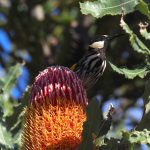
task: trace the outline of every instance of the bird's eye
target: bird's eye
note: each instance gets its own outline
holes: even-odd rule
[[[90,46],[90,47],[95,49],[99,48],[100,49],[104,47],[104,41],[96,41],[98,42],[94,42],[88,46]]]

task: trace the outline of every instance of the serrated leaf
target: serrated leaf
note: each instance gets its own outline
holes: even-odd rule
[[[131,150],[135,150],[136,147],[133,145],[138,144],[148,144],[149,146],[150,142],[150,131],[145,129],[146,130],[141,131],[137,131],[135,130],[131,132],[125,131],[122,132],[122,137],[118,138],[120,139],[111,138],[109,139],[105,138],[104,142],[100,147],[99,149],[102,150],[114,150],[118,149],[121,150],[119,149]]]
[[[118,142],[119,140],[114,138],[108,139],[105,138],[105,143],[104,143],[100,146],[99,150],[120,150],[121,149],[120,146],[120,142]],[[130,150],[127,148],[126,146],[126,150]]]
[[[142,130],[144,131],[135,131],[137,130],[130,132],[123,132],[123,139],[128,141],[132,144],[150,144],[150,138],[149,134],[150,136],[150,131],[149,131],[146,129]],[[128,136],[125,135],[128,134]]]
[[[5,101],[2,102],[2,107],[3,107],[3,116],[4,118],[7,117],[13,114],[13,108],[14,106],[13,106],[13,103],[12,100],[9,99],[9,100],[6,99]],[[8,94],[7,94],[8,95]],[[9,97],[9,96],[8,97]]]
[[[22,129],[20,129],[15,135],[13,138],[14,143],[13,141],[14,145],[15,143],[15,147],[16,147],[18,148],[15,148],[19,150],[21,146],[21,139],[22,133]]]
[[[12,148],[12,134],[8,131],[7,131],[6,127],[4,127],[0,122],[0,144],[6,147],[7,148]]]
[[[126,14],[133,12],[135,10],[135,6],[140,2],[137,0],[130,0],[126,1],[118,0],[99,0],[92,2],[88,1],[83,3],[80,3],[81,12],[84,14],[90,14],[95,17],[98,18],[100,18],[106,15],[115,15],[122,14],[122,10],[123,11],[125,15]]]
[[[140,0],[140,2],[136,7],[136,9],[142,13],[143,14],[147,16],[150,21],[150,11],[148,7],[148,4],[142,0]]]
[[[148,55],[150,55],[150,51],[148,47],[138,38],[136,34],[133,33],[133,32],[125,22],[124,21],[122,16],[120,23],[121,28],[122,27],[125,32],[129,34],[130,38],[129,38],[131,45],[136,52]]]
[[[16,64],[15,66],[9,68],[7,75],[4,79],[5,85],[4,83],[3,90],[4,91],[8,91],[12,89],[12,88],[16,83],[16,81],[20,74],[22,73],[21,68],[22,64],[18,64],[20,63]]]
[[[24,109],[27,105],[28,104],[29,96],[30,87],[28,85],[27,88],[26,88],[24,93],[23,94],[22,99],[21,97],[21,101],[16,107],[15,105],[15,109],[14,107],[15,111],[13,115],[13,118],[9,117],[6,118],[6,123],[7,121],[8,126],[10,129],[10,131],[14,130],[19,127],[22,121],[22,118],[24,113]]]
[[[22,103],[17,103],[17,102],[15,103],[19,105],[15,105],[15,107],[13,109],[15,110],[13,114],[13,116],[6,117],[5,121],[5,125],[7,125],[7,129],[6,133],[11,134],[11,135],[10,139],[13,147],[15,146],[15,149],[21,149],[19,148],[21,144],[22,125],[22,121],[24,112],[24,108],[27,104],[29,97],[29,93],[30,87],[28,86],[25,91],[21,99],[22,99]],[[2,144],[6,147],[6,143]],[[1,146],[1,142],[0,144]],[[9,130],[9,133],[8,131]]]
[[[10,130],[11,131],[15,129],[19,126],[22,121],[22,119],[24,112],[23,111],[19,113],[21,114],[18,115],[18,119],[17,120],[13,125]]]
[[[2,93],[0,95],[0,106],[2,110],[3,114],[3,118],[4,117],[12,115],[13,111],[13,106],[14,108],[13,103],[14,103],[11,98],[11,90],[15,85],[18,78],[22,71],[21,70],[22,64],[18,64],[20,63],[16,64],[17,65],[13,66],[8,69],[8,72],[4,78],[0,79]]]
[[[97,147],[101,147],[102,145],[106,145],[104,141],[104,136],[98,138],[96,138],[94,142],[95,146]]]
[[[138,76],[138,77],[143,78],[146,76],[147,72],[147,68],[135,69],[131,70],[126,68],[119,68],[110,62],[109,63],[112,69],[116,72],[125,76],[126,78],[131,79],[132,79]]]

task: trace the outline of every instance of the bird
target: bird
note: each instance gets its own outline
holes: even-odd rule
[[[117,37],[124,35],[124,33],[120,33],[122,34],[116,34],[112,36],[106,35],[102,35],[97,38],[93,40],[89,43],[89,47],[87,52],[76,64],[72,65],[71,70],[73,70],[78,76],[82,82],[84,87],[87,89],[91,88],[98,80],[103,74],[105,70],[107,62],[106,57],[106,51],[110,42]]]

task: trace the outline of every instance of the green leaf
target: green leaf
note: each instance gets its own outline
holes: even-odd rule
[[[99,149],[102,150],[118,150],[123,149],[119,146],[123,143],[120,143],[119,139],[111,138],[109,139],[105,139],[105,143],[102,145],[101,145]],[[129,150],[127,146],[126,144],[126,149],[127,150]],[[124,145],[122,146],[124,147]],[[124,149],[124,150],[125,150],[125,149]]]
[[[11,148],[14,144],[16,149],[20,149],[21,142],[22,126],[22,122],[24,113],[24,109],[27,104],[27,103],[29,99],[29,95],[30,87],[27,87],[21,99],[22,99],[22,102],[20,103],[16,103],[19,105],[16,105],[13,109],[15,110],[13,114],[13,116],[6,117],[4,124],[7,125],[7,131],[4,133],[8,134],[7,133],[11,135],[9,138],[12,144]],[[3,143],[3,146],[7,147],[6,143]]]
[[[89,1],[82,3],[80,3],[81,12],[84,14],[90,14],[95,17],[98,18],[100,18],[106,15],[115,15],[122,14],[123,11],[125,15],[126,14],[133,12],[135,10],[135,6],[140,2],[137,0],[132,0],[124,1],[124,2],[121,0],[96,0],[98,1],[90,2]]]
[[[139,24],[140,28],[140,32],[143,37],[147,40],[150,40],[150,33],[148,33],[147,29],[148,25],[149,24],[145,22],[145,24],[143,24],[142,22]]]
[[[149,131],[146,129],[142,130],[144,131],[135,131],[137,130],[130,132],[123,132],[123,139],[128,141],[132,144],[150,144],[150,138],[149,134],[150,136],[150,131]]]
[[[0,107],[2,108],[3,112],[3,117],[9,116],[13,114],[13,106],[15,102],[11,99],[11,90],[15,85],[18,78],[22,71],[21,70],[21,66],[24,64],[18,64],[20,63],[16,64],[15,66],[9,68],[8,71],[8,72],[4,78],[0,79],[0,87],[2,92],[0,94]]]
[[[149,79],[146,83],[145,85],[145,89],[143,97],[144,101],[144,113],[142,118],[141,121],[137,127],[137,130],[149,129],[150,131],[150,77]]]
[[[14,85],[15,87],[16,81],[17,79],[22,72],[21,69],[22,64],[18,64],[20,63],[16,64],[15,66],[9,68],[7,75],[4,79],[5,85],[4,83],[3,91],[7,91],[11,90]]]
[[[146,129],[142,130],[144,131],[137,131],[135,130],[131,132],[125,131],[123,131],[121,137],[119,138],[120,139],[110,138],[111,139],[105,138],[103,144],[98,148],[101,150],[114,150],[118,149],[121,150],[119,149],[128,150],[134,150],[137,148],[133,145],[140,144],[148,144],[149,146],[150,142],[150,131],[149,131]]]
[[[0,122],[0,144],[6,147],[7,148],[12,148],[12,134],[8,131],[7,131],[6,127],[4,127]]]
[[[147,16],[150,21],[150,11],[148,7],[147,3],[142,0],[140,0],[140,2],[136,7],[136,9],[146,16]]]
[[[28,85],[24,93],[23,94],[22,99],[21,97],[21,101],[17,106],[16,105],[14,109],[15,109],[13,116],[13,119],[12,116],[6,118],[6,124],[7,122],[9,129],[10,127],[10,131],[13,131],[17,129],[15,128],[19,128],[21,124],[24,111],[24,109],[27,105],[28,104],[30,87]]]
[[[147,32],[147,29],[142,29],[144,30],[140,30],[141,35],[147,40],[150,40],[150,33]]]
[[[138,76],[138,77],[143,78],[146,76],[147,72],[147,68],[134,69],[132,70],[125,68],[119,68],[110,62],[109,63],[110,65],[114,71],[125,76],[126,78],[131,79],[132,79]]]
[[[123,29],[125,32],[129,34],[130,38],[129,38],[131,45],[136,52],[148,55],[150,55],[150,51],[149,48],[147,48],[143,42],[138,38],[136,34],[133,33],[133,32],[125,22],[124,23],[123,16],[120,22],[120,25]]]

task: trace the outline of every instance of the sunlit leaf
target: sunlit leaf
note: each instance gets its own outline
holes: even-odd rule
[[[145,1],[144,3],[144,0],[140,0],[140,2],[136,7],[136,9],[146,16],[147,16],[150,21],[150,11],[148,7],[148,5]]]
[[[120,140],[113,138],[109,138],[111,139],[105,139],[105,143],[102,144],[99,149],[102,150],[115,150],[119,149],[119,144],[121,143],[117,142]]]
[[[11,98],[11,90],[15,85],[18,78],[22,71],[21,72],[21,68],[22,64],[18,64],[20,63],[16,64],[15,66],[9,68],[8,71],[8,72],[4,78],[0,79],[1,87],[0,86],[2,93],[1,91],[0,98],[0,106],[3,111],[2,110],[3,114],[3,117],[8,116],[10,116],[13,112],[13,103],[14,103]]]
[[[146,129],[142,130],[144,131],[137,131],[127,132],[123,132],[123,136],[122,134],[124,140],[126,140],[133,144],[150,144],[150,138],[149,134],[150,136],[150,131],[149,131]]]
[[[0,144],[5,146],[7,148],[11,148],[12,146],[12,134],[8,131],[7,130],[5,126],[3,126],[0,122]]]
[[[123,131],[122,134],[122,136],[118,138],[120,139],[114,138],[105,138],[105,140],[100,147],[100,150],[113,150],[125,148],[127,150],[135,150],[136,147],[133,145],[138,144],[150,144],[150,131],[146,129],[142,130],[144,131],[136,131],[136,130],[129,132],[127,131]]]
[[[18,64],[20,63],[16,64],[15,66],[9,68],[7,75],[4,79],[5,85],[4,83],[3,91],[9,91],[16,83],[16,81],[18,77],[21,73],[22,72],[21,69],[22,64]]]
[[[137,36],[137,35],[133,33],[133,32],[125,22],[124,21],[122,16],[120,24],[124,31],[129,34],[130,38],[129,38],[131,45],[135,51],[137,51],[138,53],[147,54],[145,55],[150,55],[150,51],[148,47],[146,46],[145,45]]]
[[[17,127],[21,125],[19,124],[21,124],[24,111],[24,109],[27,105],[29,99],[29,95],[30,91],[29,93],[30,88],[28,85],[24,93],[23,94],[22,99],[21,97],[21,102],[17,105],[19,106],[15,106],[15,111],[13,115],[13,119],[12,119],[10,120],[9,116],[7,120],[6,118],[7,123],[11,129],[9,130],[11,131],[16,130],[14,129],[19,128]],[[13,120],[13,123],[12,121]]]
[[[28,86],[25,91],[21,99],[22,100],[21,103],[20,103],[13,108],[15,110],[13,114],[13,118],[12,116],[7,117],[5,120],[5,124],[7,124],[7,126],[9,129],[9,130],[12,134],[11,138],[10,139],[12,142],[14,147],[14,144],[16,149],[21,149],[19,148],[21,144],[22,125],[22,122],[24,113],[24,109],[27,104],[29,97],[29,93],[30,87]]]
[[[140,30],[141,35],[145,38],[145,39],[150,40],[150,33],[147,32],[147,29],[142,29],[144,30]]]
[[[127,14],[134,11],[135,10],[135,6],[140,2],[137,0],[129,0],[125,1],[119,0],[98,0],[96,1],[92,1],[94,2],[89,1],[82,3],[80,3],[81,12],[84,14],[90,14],[95,17],[98,18],[100,18],[106,15],[115,15],[122,14],[123,11],[125,15],[126,14]]]
[[[110,62],[109,63],[110,65],[114,71],[125,76],[126,78],[131,79],[132,79],[138,76],[138,77],[143,78],[146,76],[147,72],[147,68],[143,67],[145,68],[135,69],[131,70],[126,68],[119,68]]]

